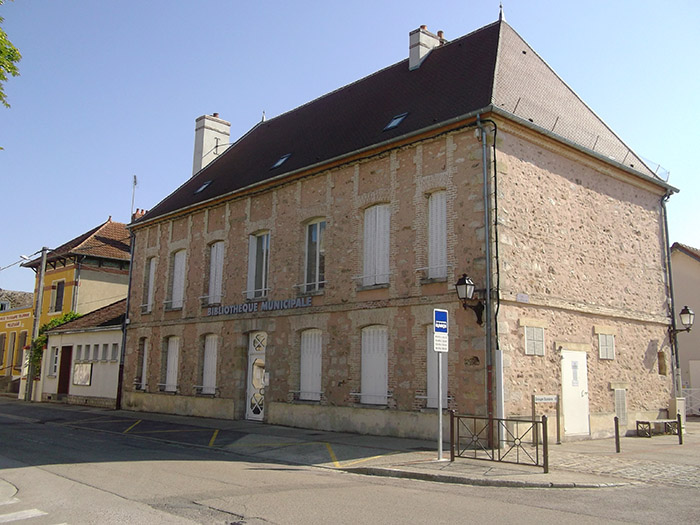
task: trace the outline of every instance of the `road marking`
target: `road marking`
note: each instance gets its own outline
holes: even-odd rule
[[[138,420],[134,423],[123,432],[123,433],[127,433],[139,424],[143,420]]]
[[[338,460],[330,444],[326,442],[325,445],[328,451],[330,456],[333,463],[336,468],[341,468],[341,465]]]
[[[138,435],[145,434],[171,433],[179,433],[202,432],[210,432],[212,429],[169,429],[167,430],[160,430],[142,431],[130,432],[135,435],[140,434]],[[134,424],[129,428],[133,428]]]
[[[14,521],[22,520],[42,516],[47,514],[47,513],[37,509],[30,509],[28,510],[22,511],[0,515],[0,523],[6,523]]]
[[[20,501],[16,498],[13,497],[5,501],[0,502],[0,506],[5,505],[13,504],[18,502]]]
[[[213,446],[219,431],[217,428],[216,430],[214,430],[213,434],[209,442],[209,445],[207,446],[211,447]]]

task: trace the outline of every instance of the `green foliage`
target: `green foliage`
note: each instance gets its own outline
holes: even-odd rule
[[[11,107],[7,101],[3,85],[8,80],[8,74],[12,76],[19,76],[19,71],[16,64],[20,61],[21,55],[17,49],[10,41],[5,31],[0,26],[0,103],[6,107]],[[0,25],[5,20],[0,15]],[[4,0],[0,0],[0,7],[4,2]]]
[[[46,348],[48,337],[45,332],[69,322],[80,317],[80,314],[73,312],[68,312],[59,317],[53,319],[39,328],[39,333],[37,337],[32,343],[30,357],[29,359],[30,369],[34,371],[35,379],[40,375],[41,363],[44,348]]]

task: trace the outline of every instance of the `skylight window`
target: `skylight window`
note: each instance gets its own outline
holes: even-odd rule
[[[291,153],[288,153],[279,158],[271,167],[270,169],[274,169],[280,167],[291,155]]]
[[[212,182],[211,180],[205,182],[193,193],[196,194],[197,194],[205,190]]]
[[[384,131],[390,130],[395,128],[404,120],[408,113],[407,112],[394,116],[392,119],[386,126],[384,129]]]

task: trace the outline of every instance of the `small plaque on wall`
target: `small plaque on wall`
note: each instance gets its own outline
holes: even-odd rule
[[[73,384],[83,386],[90,386],[91,384],[92,363],[77,363],[74,365],[73,378]]]

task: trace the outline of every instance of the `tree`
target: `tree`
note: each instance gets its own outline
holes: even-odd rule
[[[81,315],[71,311],[51,320],[50,322],[43,325],[39,328],[37,338],[32,341],[30,355],[29,359],[30,363],[30,368],[34,373],[36,378],[39,376],[43,352],[46,347],[48,340],[48,336],[45,332],[55,328],[80,317]]]
[[[9,40],[5,31],[0,26],[0,103],[6,107],[10,107],[5,94],[3,84],[8,80],[8,74],[14,76],[19,76],[19,71],[16,64],[20,61],[21,55],[15,46]],[[5,19],[0,16],[0,25]],[[4,2],[4,0],[0,0],[0,7]]]

